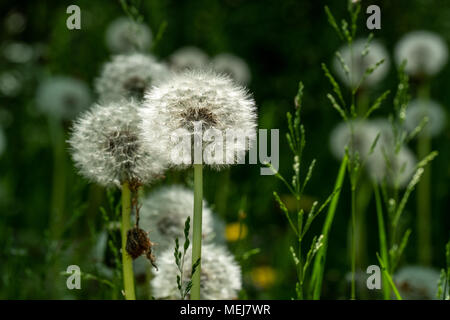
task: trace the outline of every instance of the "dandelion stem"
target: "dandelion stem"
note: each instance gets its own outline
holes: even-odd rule
[[[131,204],[131,193],[128,181],[122,184],[122,227],[121,231],[122,249],[121,247],[122,255],[122,260],[123,276],[124,286],[125,300],[135,300],[134,278],[132,261],[132,257],[127,253],[126,248],[127,236],[127,232],[130,228]]]
[[[419,262],[424,265],[430,265],[432,257],[431,234],[431,204],[430,199],[431,181],[431,169],[429,166],[424,172],[417,186],[417,221],[418,243],[418,254]],[[418,158],[422,159],[431,152],[431,140],[430,136],[427,132],[427,127],[419,134],[417,149]],[[419,96],[423,98],[429,98],[429,88],[428,84],[423,84],[419,90]]]
[[[202,178],[203,164],[194,164],[194,204],[193,227],[192,261],[193,267],[200,258],[200,262],[192,276],[191,300],[200,300],[200,285],[201,263],[201,253],[202,231],[202,213],[203,191],[203,176]]]
[[[355,274],[356,276],[356,186],[352,184],[351,191],[351,229],[352,227],[351,234],[351,268],[352,272],[351,283],[351,298],[353,301],[356,297]]]

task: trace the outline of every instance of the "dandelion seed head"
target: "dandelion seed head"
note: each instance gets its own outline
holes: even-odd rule
[[[406,112],[404,124],[407,130],[411,132],[415,130],[421,124],[425,117],[429,120],[427,122],[418,135],[425,134],[430,135],[434,137],[440,134],[444,128],[446,123],[446,115],[444,110],[441,105],[434,101],[429,99],[416,99],[410,102]]]
[[[395,57],[397,64],[401,64],[404,60],[408,61],[404,71],[413,76],[417,76],[418,77],[426,75],[430,76],[436,74],[444,67],[447,62],[448,56],[448,51],[447,46],[444,41],[439,35],[432,32],[420,30],[422,31],[414,31],[407,34],[397,43],[395,50]]]
[[[74,78],[63,76],[54,76],[42,81],[39,86],[36,93],[36,104],[38,109],[42,112],[47,114],[52,117],[63,119],[71,119],[82,111],[88,108],[91,102],[91,93],[88,87],[84,82]]]
[[[154,246],[155,253],[161,252],[174,245],[176,237],[178,238],[181,244],[184,243],[184,230],[186,219],[190,216],[190,238],[192,238],[193,212],[194,198],[193,191],[177,184],[160,188],[151,193],[150,195],[142,200],[142,207],[140,211],[140,227],[149,233],[150,240],[158,245]],[[202,213],[202,232],[204,240],[209,238],[213,232],[212,212],[204,199]]]
[[[332,131],[330,137],[330,148],[333,155],[338,159],[344,158],[346,146],[348,149],[350,154],[358,152],[360,158],[366,158],[369,154],[372,146],[377,136],[378,132],[376,127],[368,121],[362,120],[351,120],[347,122],[344,121],[338,124]],[[353,132],[353,139],[352,136],[352,130]]]
[[[186,70],[187,69],[200,69],[204,68],[208,65],[209,61],[208,55],[198,48],[190,46],[184,47],[177,50],[169,57],[169,63],[172,69],[177,72]]]
[[[232,54],[228,53],[223,53],[214,57],[212,61],[212,65],[215,71],[229,75],[233,79],[240,84],[245,85],[249,83],[251,78],[251,73],[249,68],[246,62],[241,58]]]
[[[165,82],[155,86],[147,94],[141,112],[143,137],[148,145],[158,143],[165,145],[167,150],[167,158],[171,157],[170,152],[177,147],[178,141],[172,137],[181,137],[187,134],[190,138],[193,134],[193,127],[197,124],[202,124],[202,130],[210,129],[221,133],[225,140],[226,132],[244,132],[248,140],[239,138],[233,146],[236,153],[245,152],[256,138],[256,109],[254,101],[248,92],[244,88],[233,83],[231,79],[223,75],[217,74],[211,71],[191,71],[175,74]],[[227,164],[235,163],[235,154],[224,152],[224,160],[210,165],[215,168],[220,168]],[[207,146],[213,148],[224,141],[203,142],[202,147],[204,151]]]
[[[95,87],[101,101],[106,102],[117,101],[123,99],[134,99],[138,101],[142,100],[145,92],[155,83],[167,77],[169,72],[166,66],[158,62],[151,56],[138,53],[127,55],[116,55],[112,60],[104,65],[100,77],[96,79]]]
[[[384,148],[380,146],[368,160],[369,175],[376,181],[381,182],[385,181],[389,185],[393,187],[404,188],[408,185],[414,173],[417,162],[413,152],[408,147],[404,146],[396,153],[393,147]]]
[[[148,183],[161,175],[164,169],[164,162],[157,156],[162,152],[155,146],[151,149],[143,150],[138,127],[140,120],[137,111],[138,107],[136,102],[130,100],[117,102],[103,105],[98,103],[90,110],[84,113],[75,123],[72,130],[72,135],[69,141],[72,151],[73,159],[81,174],[90,180],[104,186],[119,185],[126,181]]]
[[[106,44],[111,51],[115,53],[128,53],[136,51],[144,51],[150,48],[152,40],[152,33],[149,27],[145,24],[136,22],[126,17],[120,17],[113,21],[107,28],[105,36]]]
[[[407,266],[400,269],[394,276],[394,280],[398,290],[403,299],[412,300],[435,300],[438,289],[438,284],[440,277],[439,271],[431,268],[419,266]]]
[[[242,285],[241,280],[241,268],[236,262],[234,258],[225,247],[212,244],[202,246],[200,285],[200,299],[209,300],[228,300],[237,298]],[[159,271],[153,270],[154,278],[151,283],[152,288],[155,298],[181,299],[177,284],[176,277],[179,273],[175,262],[173,247],[161,254],[158,260]],[[191,246],[186,253],[183,273],[184,287],[189,278],[191,277]]]
[[[361,82],[368,67],[373,67],[379,62],[384,59],[384,62],[380,65],[369,75],[366,78],[362,84],[364,86],[372,86],[380,82],[388,73],[390,65],[390,61],[388,53],[383,45],[376,41],[371,41],[371,42],[367,52],[366,47],[367,39],[356,39],[352,46],[352,50],[346,45],[339,50],[343,60],[348,67],[349,75],[346,72],[338,58],[335,58],[333,64],[335,70],[340,79],[348,86],[353,88]]]

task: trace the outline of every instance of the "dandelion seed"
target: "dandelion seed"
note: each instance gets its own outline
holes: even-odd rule
[[[394,276],[394,280],[402,298],[409,300],[435,300],[438,289],[438,284],[440,277],[439,271],[434,269],[420,266],[407,266],[400,269]]]
[[[140,120],[137,111],[138,105],[132,101],[122,102],[112,103],[105,105],[97,104],[90,110],[86,112],[75,122],[69,142],[72,150],[73,159],[81,174],[90,180],[104,186],[119,185],[126,181],[133,182],[148,183],[161,175],[164,169],[164,164],[158,156],[162,152],[153,145],[151,149],[143,150],[138,127]]]
[[[200,275],[201,299],[210,300],[227,300],[237,298],[238,293],[242,286],[241,279],[241,270],[234,258],[225,247],[219,246],[212,244],[207,244],[202,247],[202,266]],[[158,299],[166,298],[171,299],[181,299],[180,294],[177,286],[176,277],[178,270],[174,260],[173,250],[169,249],[162,253],[158,260],[159,271],[153,271],[154,277],[151,283],[153,296]],[[189,249],[186,254],[184,268],[184,279],[190,279],[191,271],[191,250]]]
[[[91,94],[87,85],[83,82],[74,78],[63,76],[53,76],[43,81],[38,87],[36,95],[36,102],[38,109],[52,117],[63,119],[71,119],[82,111],[88,108],[91,102]]]
[[[333,155],[338,159],[342,159],[344,156],[346,147],[348,147],[350,154],[357,153],[364,159],[369,155],[372,146],[378,134],[378,130],[374,125],[367,121],[361,120],[351,120],[353,121],[339,123],[332,131],[330,137],[330,148]],[[353,139],[352,136],[352,127],[353,129]]]
[[[346,85],[353,88],[360,83],[365,75],[367,68],[371,68],[384,59],[384,62],[375,69],[372,73],[367,76],[362,84],[364,86],[372,86],[380,82],[388,73],[390,65],[389,55],[383,45],[376,41],[372,41],[367,51],[366,45],[367,41],[366,39],[359,39],[354,41],[351,49],[347,46],[342,47],[339,51],[343,61],[349,69],[346,71],[338,58],[335,58],[334,63],[334,68],[337,74]]]
[[[163,79],[168,76],[168,70],[165,65],[159,63],[151,56],[138,53],[127,55],[120,55],[113,57],[112,61],[105,64],[102,71],[101,76],[97,79],[95,84],[96,90],[102,102],[106,102],[117,101],[123,99],[134,99],[138,101],[142,100],[146,90],[150,88],[154,83]]]
[[[108,27],[106,33],[106,44],[111,51],[115,53],[128,53],[136,51],[144,51],[149,49],[152,39],[152,33],[149,27],[144,24],[135,22],[127,17],[120,17],[113,21]]]
[[[147,141],[145,145],[160,144],[164,145],[167,151],[167,156],[174,165],[179,165],[172,156],[171,151],[177,148],[179,141],[173,137],[182,137],[186,134],[193,135],[193,129],[196,124],[201,124],[204,130],[209,129],[217,131],[224,135],[228,131],[245,133],[248,142],[244,139],[238,139],[232,147],[235,152],[225,152],[223,159],[219,159],[215,162],[208,162],[213,168],[220,168],[236,162],[236,154],[241,154],[247,150],[252,142],[256,139],[256,110],[254,101],[244,88],[236,85],[227,77],[208,71],[203,72],[197,71],[189,71],[174,75],[165,82],[155,86],[147,94],[141,111],[143,140]],[[202,144],[202,151],[207,147],[216,150],[221,148],[223,141],[213,141]]]
[[[409,74],[416,77],[429,76],[436,74],[443,68],[447,61],[448,57],[448,49],[443,39],[437,34],[427,31],[414,31],[405,35],[398,43],[395,49],[395,56],[397,64],[401,64],[404,60],[408,61],[404,70]]]
[[[444,128],[446,121],[446,115],[444,110],[441,105],[436,102],[432,100],[426,99],[416,99],[410,102],[406,112],[404,124],[407,130],[411,132],[420,126],[425,117],[429,119],[428,120],[423,128],[419,134],[419,135],[424,134],[435,136],[439,135]]]
[[[198,48],[190,46],[184,47],[179,49],[172,54],[169,58],[171,68],[175,71],[183,71],[187,69],[200,69],[204,68],[208,65],[209,61],[208,55]]]
[[[214,57],[212,61],[212,65],[215,71],[229,75],[233,79],[240,84],[245,85],[249,83],[251,78],[250,70],[246,62],[241,58],[232,54],[228,53],[223,53]]]

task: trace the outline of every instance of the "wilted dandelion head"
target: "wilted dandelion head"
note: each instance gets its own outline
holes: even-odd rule
[[[433,75],[437,73],[443,68],[447,61],[448,55],[448,49],[443,39],[437,34],[427,31],[414,31],[405,35],[398,43],[395,49],[395,53],[396,63],[401,64],[404,60],[408,61],[404,70],[409,74],[417,77]]]
[[[39,86],[36,93],[36,104],[39,110],[47,114],[52,117],[63,119],[70,119],[77,115],[81,111],[88,108],[91,102],[91,94],[87,85],[83,82],[74,78],[63,76],[54,76],[42,81]]]
[[[378,134],[378,130],[374,125],[367,121],[361,120],[349,120],[351,121],[339,123],[332,131],[330,137],[330,148],[332,153],[336,158],[340,159],[344,157],[346,148],[348,148],[349,154],[358,154],[361,159],[366,158],[369,154],[372,146]]]
[[[382,144],[376,148],[374,154],[369,158],[368,162],[369,174],[375,181],[384,182],[393,187],[402,188],[406,187],[411,179],[416,167],[417,162],[413,152],[408,147],[404,146],[396,153],[393,146],[385,148]]]
[[[388,53],[383,45],[376,41],[371,41],[369,46],[366,48],[367,40],[365,39],[357,39],[352,45],[352,49],[347,45],[343,47],[339,50],[342,59],[348,68],[343,66],[338,57],[335,57],[333,64],[335,70],[340,79],[348,86],[352,88],[356,86],[365,78],[361,86],[371,86],[376,84],[382,80],[389,71],[390,61]],[[365,77],[366,69],[373,67],[384,59],[384,62],[380,65],[370,74]]]
[[[435,136],[439,135],[442,131],[446,123],[446,115],[444,110],[441,105],[434,101],[429,99],[415,99],[409,103],[408,107],[406,110],[406,112],[404,124],[407,130],[411,132],[415,130],[419,125],[424,125],[419,135],[424,134]],[[426,117],[428,119],[426,123],[422,123]]]
[[[245,135],[247,139],[237,139],[232,147],[237,154],[244,152],[249,148],[250,143],[256,139],[256,109],[254,101],[246,89],[237,85],[228,77],[209,71],[187,71],[183,73],[175,74],[165,82],[155,86],[146,94],[145,100],[141,111],[143,135],[147,145],[158,143],[165,145],[169,154],[178,147],[179,147],[179,139],[190,138],[200,124],[203,131],[223,134],[223,139],[213,139],[209,143],[205,142],[202,145],[203,151],[206,147],[217,150],[223,150],[222,144],[227,132]],[[216,167],[234,163],[235,157],[234,153],[224,151],[224,157],[214,163],[207,162]],[[172,163],[176,162],[172,155],[168,154],[171,159]]]
[[[111,51],[115,53],[129,53],[135,51],[144,51],[149,49],[152,39],[152,33],[149,27],[144,24],[136,22],[126,17],[120,17],[113,21],[108,27],[106,31],[106,44]]]
[[[148,183],[160,175],[164,168],[164,163],[158,156],[160,152],[155,145],[150,149],[143,150],[138,130],[140,120],[137,111],[137,104],[132,101],[122,101],[105,105],[97,104],[90,110],[86,112],[75,122],[69,142],[72,152],[73,159],[81,174],[90,180],[104,186],[119,185],[126,181],[133,182]]]
[[[194,196],[191,190],[179,185],[161,187],[142,200],[142,207],[140,213],[140,223],[141,228],[148,232],[152,242],[156,243],[155,247],[155,252],[161,252],[174,245],[176,237],[178,238],[181,244],[184,243],[184,230],[186,219],[191,217],[191,224],[190,235],[192,235],[192,225]],[[202,218],[202,228],[203,238],[207,238],[213,233],[212,218],[212,213],[206,202],[207,201],[203,201]]]
[[[225,247],[214,245],[216,244],[206,244],[202,248],[200,283],[200,299],[209,300],[227,300],[237,298],[242,285],[241,280],[241,270],[234,258]],[[158,299],[166,298],[171,299],[181,299],[179,292],[176,279],[178,271],[175,261],[173,247],[163,253],[158,259],[158,265],[159,271],[153,271],[154,277],[151,283],[153,296]],[[191,276],[191,246],[186,254],[184,266],[183,275],[185,281],[184,286]]]
[[[233,79],[237,82],[244,85],[249,83],[251,78],[250,70],[246,62],[241,58],[232,54],[228,53],[223,53],[214,57],[212,61],[212,65],[215,71],[229,75]]]
[[[128,55],[120,55],[113,57],[112,61],[105,64],[100,77],[96,79],[96,90],[99,95],[101,101],[105,102],[116,101],[123,99],[134,99],[138,101],[142,101],[145,91],[148,89],[156,82],[164,78],[168,75],[168,71],[164,64],[158,63],[153,57],[143,54],[136,53]]]
[[[184,47],[177,50],[169,57],[169,62],[172,69],[176,71],[182,71],[188,69],[201,69],[207,66],[209,62],[209,58],[208,55],[198,48],[190,46]]]
[[[394,276],[394,280],[401,296],[403,299],[414,300],[435,300],[438,289],[438,284],[440,276],[439,271],[431,268],[419,266],[407,266],[400,269]]]

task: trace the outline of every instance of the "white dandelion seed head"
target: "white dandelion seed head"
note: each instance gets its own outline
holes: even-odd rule
[[[22,88],[23,77],[18,71],[12,70],[10,71],[5,71],[1,73],[0,74],[0,92],[2,95],[10,97],[17,96],[20,92]]]
[[[150,240],[156,244],[154,248],[155,252],[161,252],[174,245],[176,237],[179,239],[180,244],[184,244],[184,230],[186,219],[190,217],[190,237],[192,240],[193,213],[194,197],[193,191],[183,186],[176,185],[161,187],[142,200],[142,207],[140,211],[140,227],[149,233]],[[202,218],[202,233],[204,239],[208,239],[213,231],[212,213],[206,202],[207,201],[203,201]]]
[[[116,101],[123,99],[133,99],[140,101],[143,99],[144,93],[147,90],[155,83],[167,77],[169,72],[166,66],[156,61],[154,57],[138,53],[127,55],[118,55],[113,57],[111,61],[104,64],[100,77],[96,79],[95,87],[101,101],[105,102]]]
[[[412,300],[435,300],[438,289],[438,284],[440,277],[440,271],[431,268],[419,266],[407,266],[400,269],[394,276],[394,280],[401,296],[403,299]]]
[[[408,147],[404,146],[396,153],[393,146],[386,147],[382,145],[376,148],[373,155],[368,160],[369,175],[376,181],[381,182],[385,181],[389,185],[393,187],[404,188],[408,185],[415,171],[417,161],[415,155]]]
[[[164,162],[157,156],[162,152],[152,145],[150,149],[143,149],[139,133],[139,125],[140,119],[137,111],[138,107],[136,103],[130,100],[112,103],[105,105],[97,104],[90,110],[84,113],[75,123],[72,130],[72,135],[69,141],[72,151],[73,159],[81,174],[90,180],[104,186],[119,185],[126,181],[146,183],[150,182],[161,175],[164,169]]]
[[[349,153],[358,153],[360,158],[363,159],[367,157],[379,131],[375,126],[368,121],[362,120],[350,120],[347,122],[340,122],[332,131],[330,137],[330,148],[332,153],[337,159],[341,159],[344,157],[346,148],[348,148]],[[353,139],[352,136],[352,130],[353,132]]]
[[[432,136],[436,136],[440,134],[444,128],[446,123],[446,115],[444,110],[442,106],[436,102],[432,100],[428,99],[415,99],[409,103],[406,112],[404,124],[407,130],[411,132],[413,131],[421,124],[425,117],[429,119],[418,135],[425,134]]]
[[[384,59],[384,62],[380,65],[369,75],[366,78],[362,84],[364,86],[372,86],[380,82],[388,73],[390,65],[390,61],[388,53],[383,45],[376,41],[371,41],[367,51],[365,50],[367,41],[366,39],[358,39],[353,42],[352,46],[352,50],[346,45],[339,50],[343,60],[349,69],[349,74],[346,73],[342,65],[337,57],[334,58],[333,64],[335,71],[341,80],[348,86],[353,88],[361,82],[368,67],[373,67],[379,62]]]
[[[92,99],[90,90],[86,83],[77,79],[65,76],[54,76],[42,81],[37,90],[36,95],[36,104],[39,110],[55,118],[67,119],[71,119],[84,110],[88,108],[91,103]]]
[[[444,67],[447,62],[448,56],[448,49],[446,44],[442,38],[436,33],[420,30],[422,31],[414,31],[407,34],[397,43],[395,50],[395,57],[397,64],[401,64],[405,59],[407,63],[404,71],[413,76],[435,75],[437,73]]]
[[[26,43],[22,42],[7,42],[2,45],[2,49],[4,57],[9,61],[13,63],[22,64],[32,61],[35,56],[34,48],[30,45]]]
[[[242,287],[241,278],[241,269],[230,252],[225,247],[212,244],[202,245],[200,284],[200,299],[207,300],[228,300],[237,298],[238,294]],[[158,258],[158,271],[153,270],[154,278],[151,283],[153,296],[158,299],[166,298],[171,299],[181,299],[177,284],[176,278],[179,273],[175,261],[173,248],[169,248]],[[183,273],[184,287],[190,278],[192,267],[191,246],[186,254]]]
[[[209,62],[209,56],[200,49],[196,47],[191,46],[187,46],[179,49],[174,52],[169,58],[169,62],[170,66],[173,70],[178,72],[183,71],[187,69],[201,69],[206,67]]]
[[[218,150],[223,151],[223,155],[215,159],[209,159],[205,162],[214,168],[218,169],[230,164],[236,163],[236,154],[243,154],[256,139],[256,132],[257,120],[255,102],[246,89],[236,84],[227,76],[217,74],[212,71],[198,71],[191,70],[175,74],[165,82],[155,86],[147,92],[141,111],[143,140],[149,145],[159,143],[166,146],[167,156],[173,165],[179,165],[171,152],[179,147],[179,139],[189,138],[192,142],[196,138],[192,136],[197,125],[201,124],[202,132],[214,132],[222,135],[224,139],[212,139],[202,143],[202,150]],[[227,131],[239,135],[233,146],[225,146]],[[226,152],[232,149],[236,152]]]
[[[152,33],[149,27],[145,24],[136,22],[126,17],[120,17],[113,21],[107,28],[105,36],[106,43],[109,49],[114,53],[128,53],[136,51],[144,51],[150,48],[152,40]]]
[[[212,65],[215,71],[229,75],[233,79],[237,82],[241,84],[245,85],[249,83],[251,78],[251,73],[249,68],[246,62],[241,58],[235,55],[228,53],[223,53],[214,57],[212,61]]]

